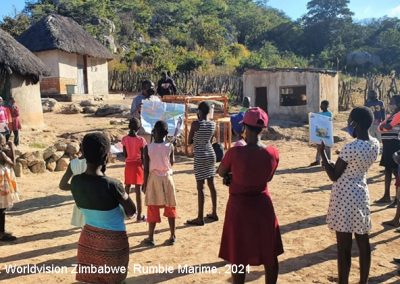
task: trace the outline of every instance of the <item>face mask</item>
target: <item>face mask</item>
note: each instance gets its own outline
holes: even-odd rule
[[[355,137],[355,129],[352,124],[354,123],[352,122],[350,122],[347,127],[347,131],[351,137]]]

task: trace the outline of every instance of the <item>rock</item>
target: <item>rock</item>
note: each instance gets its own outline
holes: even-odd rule
[[[56,147],[57,151],[65,151],[67,148],[67,143],[66,143],[62,141],[58,141],[54,146]]]
[[[129,111],[129,107],[122,105],[109,105],[107,104],[98,108],[94,115],[100,117],[102,117],[117,114],[121,114],[125,112]]]
[[[33,152],[28,152],[22,155],[21,157],[27,161],[27,166],[30,167],[39,162],[43,160],[43,154],[39,151],[35,151]]]
[[[59,103],[54,99],[50,98],[42,98],[42,104],[43,112],[57,112],[60,108],[61,107]]]
[[[69,163],[69,159],[67,158],[61,158],[57,161],[55,171],[65,171],[68,167]]]
[[[15,165],[14,170],[16,177],[21,177],[23,174],[23,165],[19,162],[18,161]]]
[[[83,109],[83,113],[87,114],[91,114],[96,113],[96,112],[98,108],[97,106],[85,106]]]
[[[80,102],[80,106],[83,107],[93,107],[98,105],[94,102],[95,101],[90,100],[84,100]]]
[[[124,125],[125,123],[125,121],[123,120],[111,120],[110,123],[112,125]]]
[[[42,173],[46,172],[46,166],[45,161],[41,160],[39,161],[35,164],[30,167],[29,167],[32,173]]]
[[[46,166],[47,170],[51,171],[49,172],[54,172],[56,168],[57,164],[55,160],[51,158],[46,162]]]
[[[82,112],[82,108],[79,105],[75,104],[68,104],[70,105],[63,106],[62,111],[61,109],[61,113],[66,114],[76,114]]]
[[[67,148],[65,152],[67,154],[70,156],[72,156],[78,153],[80,149],[80,145],[77,143],[72,142],[72,143],[67,144]]]
[[[52,159],[55,161],[57,161],[63,157],[65,152],[63,151],[57,151],[51,156],[51,160]]]
[[[21,164],[23,168],[23,169],[27,169],[28,168],[28,164],[27,160],[20,157],[16,159],[16,162]]]
[[[50,158],[57,150],[57,148],[55,146],[52,146],[48,147],[48,148],[44,150],[43,155],[43,159],[46,160]]]

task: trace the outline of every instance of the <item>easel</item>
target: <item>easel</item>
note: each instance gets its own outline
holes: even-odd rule
[[[195,96],[173,95],[169,95],[163,97],[162,101],[168,103],[180,103],[185,105],[184,132],[185,154],[188,155],[189,153],[188,149],[189,149],[188,141],[189,135],[189,127],[193,121],[197,120],[197,115],[189,113],[189,103],[197,103],[210,100],[223,102],[224,106],[223,110],[223,114],[214,112],[214,116],[212,120],[215,121],[216,125],[217,141],[220,141],[220,134],[221,124],[225,125],[224,126],[224,146],[225,150],[230,149],[232,141],[231,128],[231,124],[230,117],[228,113],[228,99],[226,95],[217,95]]]

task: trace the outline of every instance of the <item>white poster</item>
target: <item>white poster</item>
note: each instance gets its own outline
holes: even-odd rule
[[[321,144],[322,140],[326,146],[332,147],[334,142],[333,139],[333,119],[327,116],[315,113],[309,113],[309,123],[310,139],[310,143],[315,144]]]
[[[151,133],[152,130],[155,124],[158,120],[162,120],[168,123],[168,135],[172,136],[180,133],[176,133],[176,128],[177,124],[181,131],[183,127],[182,120],[184,118],[185,108],[185,104],[166,103],[162,102],[154,101],[143,100],[143,104],[141,110],[141,120],[142,126],[147,133]]]

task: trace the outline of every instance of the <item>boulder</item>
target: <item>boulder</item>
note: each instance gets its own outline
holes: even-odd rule
[[[100,117],[102,117],[112,115],[125,113],[129,111],[129,107],[128,107],[124,105],[119,105],[113,104],[115,105],[109,105],[107,104],[98,108],[94,115]]]
[[[87,114],[91,114],[96,113],[96,112],[98,108],[97,106],[86,106],[84,107],[83,108],[83,113]]]
[[[57,148],[55,146],[52,146],[48,147],[48,148],[44,150],[43,155],[43,159],[46,160],[50,158],[57,150]]]
[[[75,104],[68,104],[70,105],[66,105],[62,108],[61,113],[66,114],[75,114],[80,113],[82,112],[82,108],[79,105]]]
[[[57,151],[65,151],[67,148],[67,143],[66,143],[62,141],[58,141],[54,146],[56,147]]]
[[[79,152],[80,148],[80,147],[79,143],[74,142],[70,142],[72,143],[67,144],[67,150],[66,148],[65,153],[69,155],[70,157],[75,155]]]
[[[80,106],[83,107],[93,107],[98,105],[92,100],[84,100],[80,102]]]
[[[69,159],[67,158],[61,158],[57,161],[55,171],[65,171],[68,167],[69,163]]]
[[[28,164],[27,160],[20,157],[16,159],[16,162],[21,164],[23,169],[27,169],[28,168]]]
[[[23,165],[19,162],[18,161],[15,165],[14,170],[16,177],[21,177],[23,174]]]
[[[42,104],[43,112],[57,112],[61,107],[61,106],[55,99],[49,98],[42,98]]]
[[[65,152],[63,151],[56,151],[51,157],[51,159],[55,160],[53,161],[58,161],[59,159],[63,157]]]
[[[49,172],[54,172],[56,168],[57,164],[55,160],[51,158],[46,162],[46,166],[47,170],[51,171]]]
[[[29,167],[32,173],[42,173],[46,172],[46,165],[44,160],[41,160],[39,161],[35,164],[30,167]]]

